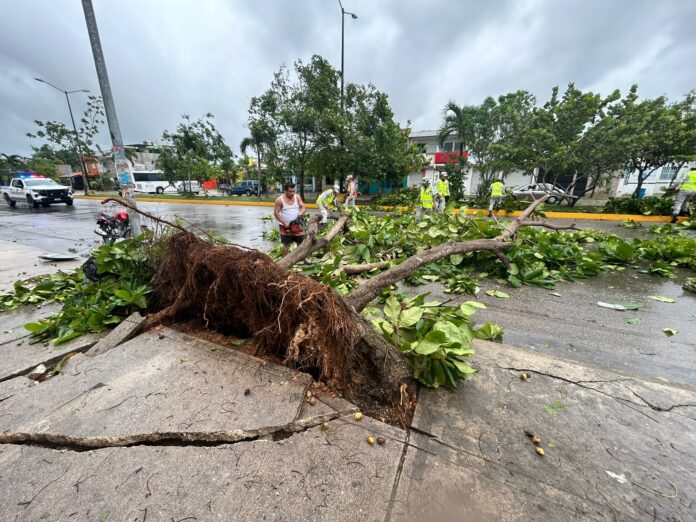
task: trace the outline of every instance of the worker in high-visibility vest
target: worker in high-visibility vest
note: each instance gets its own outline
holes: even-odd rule
[[[328,189],[320,194],[316,201],[317,206],[319,209],[322,216],[320,223],[325,225],[328,221],[328,207],[333,204],[335,208],[338,208],[338,205],[336,201],[336,197],[340,190],[340,185],[334,185],[333,187]]]
[[[431,214],[433,209],[434,195],[430,184],[430,180],[425,176],[422,180],[421,186],[419,192],[419,196],[416,215],[417,222],[424,213]]]
[[[491,217],[494,206],[497,207],[501,206],[503,200],[504,192],[504,185],[501,180],[495,180],[491,185],[491,192],[488,217]]]
[[[692,167],[682,180],[675,197],[671,223],[676,223],[680,214],[685,213],[689,205],[689,201],[696,196],[696,167]]]
[[[440,212],[444,212],[447,204],[449,200],[450,192],[449,182],[447,178],[448,176],[446,172],[442,171],[439,176],[439,180],[437,186],[437,210]]]

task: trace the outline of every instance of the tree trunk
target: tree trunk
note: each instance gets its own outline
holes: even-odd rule
[[[637,185],[632,195],[633,199],[641,197],[640,196],[640,191],[642,187],[644,180],[643,175],[646,169],[640,169],[638,173]]]

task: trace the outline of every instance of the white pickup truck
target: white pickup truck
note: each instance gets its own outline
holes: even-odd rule
[[[73,205],[73,194],[72,189],[47,178],[31,177],[27,178],[15,178],[11,180],[10,186],[6,187],[2,187],[3,197],[10,207],[15,207],[17,202],[25,202],[36,208],[40,206],[47,207],[52,203],[64,203],[69,206]]]

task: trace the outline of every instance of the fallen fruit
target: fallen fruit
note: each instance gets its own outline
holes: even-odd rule
[[[529,375],[527,373],[523,372],[520,375],[520,379],[523,380],[523,381],[528,379],[529,377]]]
[[[363,415],[361,412],[357,412],[354,414],[354,418],[356,421],[360,421],[362,419]]]
[[[541,456],[544,456],[544,452],[543,448],[537,447],[536,448],[536,453]]]
[[[321,430],[323,431],[327,431],[329,428],[329,423],[327,422],[323,422],[321,426]]]
[[[306,393],[306,397],[308,398],[312,397],[312,392],[308,390]]]
[[[536,445],[539,445],[541,441],[540,437],[536,435],[534,435],[531,439],[532,443]]]
[[[375,441],[375,440],[370,434],[367,438],[367,440],[368,444],[373,445]]]
[[[315,405],[317,401],[315,397],[311,396],[313,397],[309,397],[307,401],[311,406],[313,406]]]
[[[535,436],[533,432],[529,430],[525,429],[524,432],[524,433],[526,436],[531,438]]]
[[[383,437],[378,437],[376,440],[377,444],[380,445],[384,445],[386,441]]]

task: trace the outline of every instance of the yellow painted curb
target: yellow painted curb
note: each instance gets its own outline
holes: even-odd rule
[[[621,214],[598,214],[574,212],[561,212],[545,211],[547,217],[556,219],[614,221],[659,222],[667,222],[671,221],[671,216],[652,216]],[[232,206],[251,206],[274,207],[274,202],[212,200],[170,199],[165,199],[138,197],[136,201],[160,203],[175,203]],[[504,211],[496,211],[494,215],[502,217],[516,217],[522,214],[521,210],[508,213]],[[92,200],[102,200],[113,196],[89,196],[75,195],[73,199]],[[466,214],[487,213],[487,209],[466,209]],[[385,206],[381,209],[388,210],[395,209],[408,211],[409,207],[391,207]],[[313,203],[305,203],[306,208],[316,209],[317,205]],[[452,214],[458,214],[460,209],[451,209]],[[680,217],[678,221],[687,221],[687,217]]]

